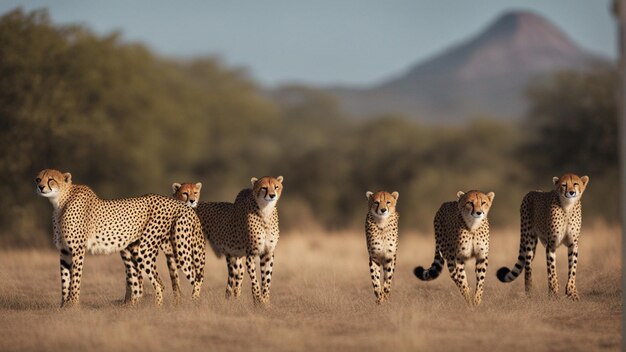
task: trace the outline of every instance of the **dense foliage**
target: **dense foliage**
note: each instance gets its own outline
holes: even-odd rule
[[[497,193],[491,217],[494,225],[517,226],[519,201],[526,190],[551,187],[550,177],[570,170],[591,176],[589,199],[596,206],[585,209],[597,215],[617,205],[617,142],[616,81],[611,70],[587,73],[564,73],[534,85],[529,94],[533,107],[526,122],[510,124],[480,118],[456,127],[423,125],[396,115],[362,121],[343,115],[332,98],[316,90],[294,87],[300,99],[287,105],[270,98],[240,70],[228,68],[212,58],[177,61],[159,57],[141,45],[124,43],[117,34],[101,37],[80,26],[59,26],[51,23],[45,11],[26,13],[18,9],[0,17],[0,169],[5,177],[0,186],[1,245],[38,245],[50,243],[50,204],[34,195],[33,178],[38,170],[50,167],[72,172],[74,182],[90,185],[101,196],[107,198],[138,195],[150,192],[168,194],[172,182],[202,181],[204,200],[231,200],[254,177],[266,174],[285,175],[285,191],[281,206],[283,228],[308,229],[311,225],[332,228],[363,226],[366,190],[399,190],[403,228],[418,227],[430,231],[433,214],[442,202],[454,199],[456,191],[476,188]],[[607,213],[606,220],[617,219],[617,210]]]

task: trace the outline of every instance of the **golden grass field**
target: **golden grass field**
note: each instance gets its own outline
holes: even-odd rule
[[[272,278],[272,305],[267,308],[255,308],[251,302],[249,280],[245,278],[242,296],[239,301],[225,301],[226,265],[208,253],[202,297],[197,303],[191,302],[189,284],[183,281],[185,298],[182,304],[174,307],[164,258],[160,257],[160,275],[167,284],[166,302],[162,308],[153,307],[152,289],[146,279],[146,296],[137,308],[125,308],[120,304],[124,294],[124,270],[119,256],[87,256],[82,283],[81,309],[59,310],[60,292],[58,255],[52,250],[0,251],[0,351],[144,350],[163,351],[177,350],[254,351],[422,351],[426,350],[447,351],[595,351],[620,350],[622,311],[621,266],[621,235],[619,229],[596,225],[583,228],[580,246],[578,277],[578,289],[582,300],[575,303],[565,299],[563,291],[567,272],[567,250],[562,246],[556,256],[561,289],[561,300],[550,299],[547,295],[544,248],[540,245],[534,265],[535,296],[530,299],[523,294],[523,277],[510,284],[499,283],[494,274],[501,265],[511,266],[517,257],[519,235],[513,230],[492,230],[490,261],[483,304],[475,309],[467,308],[446,270],[436,281],[420,282],[411,273],[415,265],[431,265],[435,241],[431,234],[402,233],[391,300],[386,304],[376,307],[370,281],[364,235],[360,233],[291,233],[283,235],[277,249],[274,274]],[[475,283],[472,263],[469,267],[471,283]]]

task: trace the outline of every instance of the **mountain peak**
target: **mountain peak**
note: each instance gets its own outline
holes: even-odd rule
[[[539,27],[552,29],[558,31],[547,19],[533,12],[522,10],[516,10],[512,11],[508,11],[495,20],[488,30],[489,31],[500,31],[504,32],[521,30],[526,28],[530,29]]]
[[[501,40],[513,41],[513,44],[520,45],[527,47],[549,47],[553,49],[557,49],[570,55],[581,51],[563,32],[543,16],[533,12],[522,10],[506,12],[489,25],[472,43],[477,44]]]
[[[563,69],[585,69],[595,61],[595,57],[576,45],[567,35],[547,19],[537,13],[521,10],[505,12],[471,38],[423,62],[419,62],[400,75],[373,86],[358,90],[345,89],[335,93],[344,109],[357,115],[369,115],[388,112],[397,112],[432,120],[453,120],[468,116],[482,115],[499,116],[503,118],[520,116],[527,105],[523,98],[523,92],[529,81],[539,76]]]

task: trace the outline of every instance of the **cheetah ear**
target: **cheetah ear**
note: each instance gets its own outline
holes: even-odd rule
[[[369,191],[367,191],[366,194],[366,198],[369,200],[373,194],[373,192]]]
[[[200,182],[199,182],[195,184],[197,190],[200,191],[202,187],[202,183]]]
[[[560,178],[555,176],[552,180],[554,185],[556,186],[559,182]]]
[[[490,202],[494,202],[493,201],[495,197],[495,193],[494,192],[490,192],[485,195],[489,198]]]
[[[399,196],[399,192],[395,191],[391,194],[394,199],[398,200]]]
[[[175,194],[181,186],[181,184],[179,183],[173,183],[172,186],[172,193]]]
[[[582,176],[581,178],[581,182],[582,181],[584,186],[586,187],[589,181],[589,177],[585,175],[586,176]]]
[[[460,200],[463,195],[464,195],[466,194],[462,191],[458,191],[456,195],[457,195],[457,199]]]
[[[251,181],[251,184],[253,187],[258,180],[256,177],[253,177],[249,180]]]
[[[72,177],[71,173],[68,172],[63,174],[65,182],[68,183],[72,183]]]
[[[283,176],[279,176],[276,178],[278,181],[278,182],[282,183],[284,179]]]

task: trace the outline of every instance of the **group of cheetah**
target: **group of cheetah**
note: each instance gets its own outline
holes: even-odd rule
[[[283,176],[251,178],[251,187],[240,191],[234,202],[199,202],[202,183],[173,183],[171,198],[152,194],[139,197],[110,200],[101,199],[87,186],[73,184],[71,174],[45,168],[35,178],[38,195],[49,199],[53,207],[53,240],[60,253],[62,307],[76,306],[79,302],[83,261],[87,251],[97,255],[120,252],[126,271],[126,304],[134,304],[143,296],[143,276],[147,276],[154,288],[156,305],[162,305],[164,285],[156,271],[156,257],[161,249],[165,254],[175,298],[180,299],[179,268],[192,286],[192,299],[198,298],[203,281],[205,260],[205,238],[217,257],[225,256],[228,272],[225,298],[239,298],[245,269],[250,277],[254,302],[263,305],[269,303],[271,278],[274,262],[274,253],[279,237],[279,228],[277,204],[283,189]],[[568,246],[569,271],[566,295],[575,301],[579,299],[575,285],[579,235],[582,221],[581,198],[590,178],[568,174],[553,179],[554,189],[548,192],[530,192],[524,197],[521,207],[521,236],[518,260],[512,270],[501,268],[496,275],[501,282],[512,282],[524,269],[526,292],[530,292],[532,285],[531,263],[534,257],[538,239],[547,249],[549,292],[554,295],[559,291],[555,267],[555,249],[563,244]],[[458,191],[456,200],[442,204],[435,216],[435,250],[433,263],[429,268],[415,267],[414,274],[418,279],[428,281],[438,277],[446,263],[452,279],[469,305],[480,305],[488,265],[489,227],[487,216],[495,196],[494,192]],[[381,304],[389,298],[396,261],[399,215],[396,209],[399,192],[368,192],[366,196],[368,203],[365,225],[371,279],[377,303]],[[464,266],[469,258],[476,258],[476,292],[472,299]],[[260,264],[260,283],[256,271],[257,257]]]

